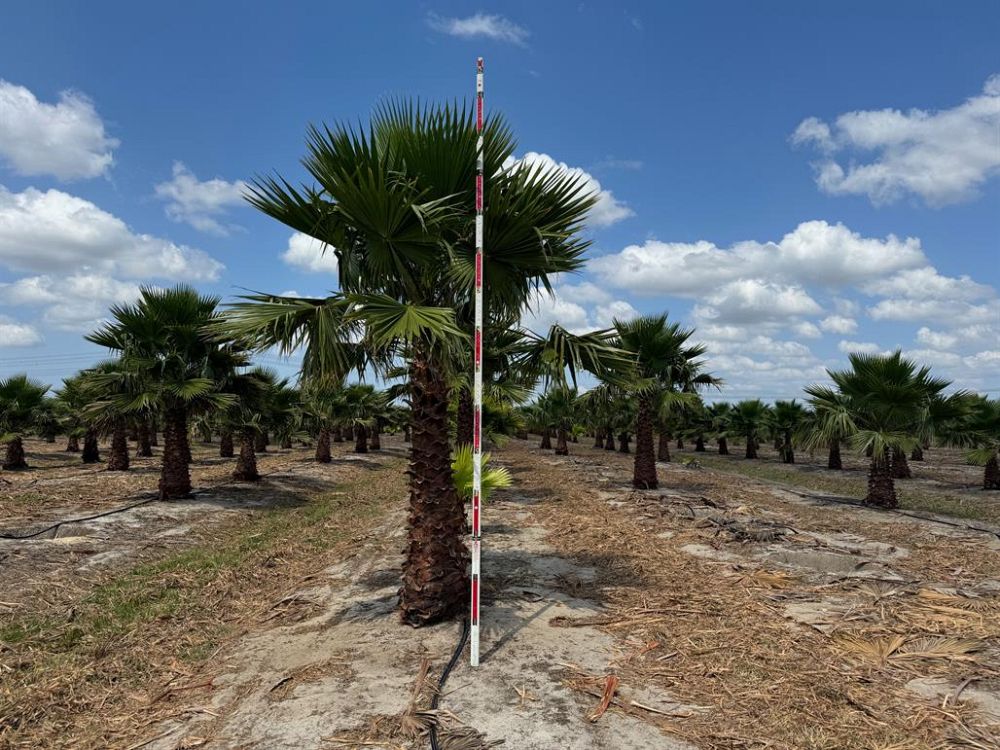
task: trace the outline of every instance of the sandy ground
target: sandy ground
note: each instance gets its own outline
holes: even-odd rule
[[[610,750],[694,748],[788,748],[891,750],[1000,747],[1000,536],[986,524],[954,519],[925,519],[829,503],[824,495],[677,462],[660,466],[661,489],[642,493],[630,489],[631,457],[574,444],[567,458],[515,439],[494,454],[514,473],[515,487],[497,494],[485,512],[483,659],[478,671],[467,665],[467,652],[451,676],[436,713],[427,709],[434,684],[461,631],[456,622],[418,630],[400,625],[394,613],[406,499],[392,500],[381,518],[322,566],[302,575],[307,558],[267,590],[277,601],[258,601],[242,632],[181,678],[166,699],[156,684],[145,695],[160,709],[135,741],[117,746],[67,738],[59,747],[246,750],[349,748],[425,749],[427,725],[437,724],[444,750],[488,748]],[[343,454],[329,467],[312,465],[303,449],[262,459],[263,487],[231,487],[204,447],[196,481],[209,489],[182,504],[153,503],[105,521],[63,528],[56,538],[1,545],[0,601],[23,605],[48,587],[80,589],[144,559],[197,542],[207,527],[225,528],[228,516],[293,506],[403,454],[404,446],[389,437],[385,454],[364,459]],[[4,486],[4,512],[24,526],[141,496],[151,478],[138,473],[128,491],[100,493],[107,472],[88,482],[71,481],[78,466],[19,476],[20,494]],[[44,481],[82,487],[79,499],[64,494],[34,504],[29,495]],[[963,481],[945,462],[927,468],[930,482]],[[284,606],[298,608],[296,617],[258,616]],[[601,715],[602,694],[612,699]]]

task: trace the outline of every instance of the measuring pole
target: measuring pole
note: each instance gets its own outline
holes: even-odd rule
[[[477,140],[475,207],[475,280],[474,299],[475,313],[473,408],[474,415],[473,436],[472,554],[471,570],[470,662],[474,667],[479,665],[481,553],[481,490],[482,446],[481,439],[482,417],[483,277],[483,248],[484,156],[483,135],[484,113],[484,67],[483,58],[478,58],[476,80],[476,118]]]

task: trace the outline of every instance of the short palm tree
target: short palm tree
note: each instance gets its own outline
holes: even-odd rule
[[[967,448],[966,456],[969,463],[983,467],[983,490],[1000,490],[1000,399],[991,399],[981,396],[967,396],[964,411],[962,415],[946,424],[940,424],[938,430],[946,443]]]
[[[0,438],[5,444],[5,454],[2,466],[3,470],[19,470],[28,468],[22,438],[32,429],[34,415],[43,405],[50,386],[31,379],[25,374],[16,374],[0,381]]]
[[[779,400],[774,403],[771,414],[771,426],[778,436],[780,458],[783,463],[791,464],[795,463],[794,448],[794,440],[807,420],[808,410],[793,398],[791,401]]]
[[[747,399],[739,402],[734,406],[732,420],[734,432],[740,435],[745,442],[745,459],[758,459],[758,448],[761,440],[767,433],[771,420],[771,409],[759,399]]]
[[[846,396],[831,388],[822,386],[813,386],[806,389],[813,410],[806,434],[805,445],[810,450],[820,447],[828,448],[828,459],[827,468],[831,470],[843,470],[841,447],[858,430],[852,419],[849,407],[849,401]]]
[[[892,469],[893,458],[901,456],[919,440],[917,433],[921,419],[932,401],[949,385],[949,381],[932,377],[929,367],[920,367],[897,351],[889,355],[853,353],[849,356],[850,370],[827,372],[839,390],[847,399],[849,414],[856,428],[852,441],[855,447],[871,455],[866,503],[891,509],[898,505]],[[813,396],[813,390],[807,387],[806,392]]]
[[[717,442],[719,455],[729,455],[728,440],[731,434],[733,410],[731,403],[719,401],[706,407],[711,433]]]

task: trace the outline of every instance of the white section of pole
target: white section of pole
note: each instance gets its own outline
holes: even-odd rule
[[[483,137],[484,115],[484,66],[482,58],[478,58],[476,78],[476,114],[477,146],[476,169],[475,274],[474,303],[475,308],[473,408],[473,481],[472,522],[470,662],[474,668],[479,664],[481,569],[481,494],[482,440],[483,288],[484,219],[483,215],[484,199],[484,160]]]

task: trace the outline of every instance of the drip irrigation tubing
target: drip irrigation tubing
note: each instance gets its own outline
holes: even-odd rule
[[[438,682],[437,688],[431,702],[431,711],[437,710],[444,687],[450,674],[456,665],[465,647],[470,632],[469,619],[465,617],[462,624],[462,631],[457,645]],[[429,726],[430,747],[434,750],[441,750],[438,741],[436,724],[433,720]]]

